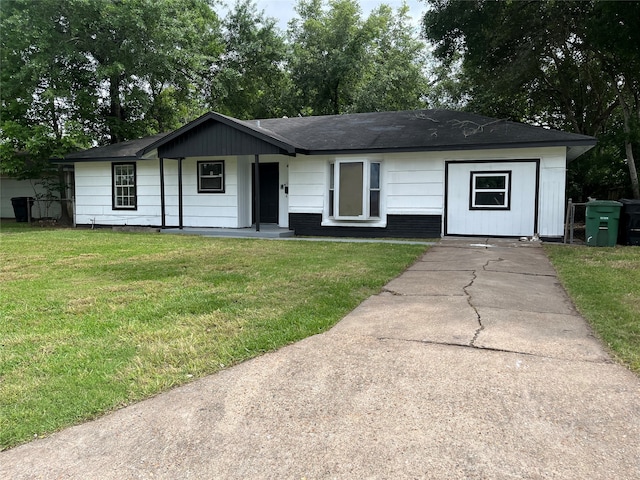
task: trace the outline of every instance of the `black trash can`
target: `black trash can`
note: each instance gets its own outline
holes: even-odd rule
[[[640,200],[634,199],[621,199],[618,201],[622,204],[619,225],[618,244],[625,245],[640,246]]]
[[[31,197],[15,197],[11,199],[15,217],[16,222],[28,222],[31,217],[32,219],[31,210],[35,200]]]

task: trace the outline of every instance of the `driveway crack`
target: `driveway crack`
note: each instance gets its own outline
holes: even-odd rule
[[[478,326],[472,339],[469,344],[469,346],[476,348],[475,342],[481,333],[484,329],[481,316],[477,309],[474,305],[472,301],[472,296],[468,290],[474,283],[477,278],[477,271],[473,269],[472,274],[472,280],[462,288],[466,296],[467,302],[472,309],[475,313],[478,322]],[[502,261],[502,258],[497,260],[489,260],[482,266],[482,270],[485,270],[489,263],[495,261]]]

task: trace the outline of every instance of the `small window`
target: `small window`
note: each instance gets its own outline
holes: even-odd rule
[[[471,188],[470,209],[510,209],[510,201],[511,171],[503,172],[471,172]]]
[[[135,210],[137,207],[136,180],[136,163],[114,163],[112,166],[112,184],[113,188],[112,199],[112,208],[115,210],[124,209]]]
[[[198,193],[225,193],[224,168],[224,161],[202,161],[197,163],[198,169]]]
[[[380,173],[380,162],[341,160],[330,164],[329,193],[329,216],[337,219],[352,220],[363,220],[380,217],[381,186]]]

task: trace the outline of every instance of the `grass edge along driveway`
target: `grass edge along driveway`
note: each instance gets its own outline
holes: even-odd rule
[[[0,239],[0,450],[81,422],[271,350],[324,331],[414,262],[427,248],[423,245],[358,243],[304,242],[124,233],[99,230],[42,229],[3,226]]]
[[[555,245],[546,244],[545,250],[556,270],[559,278],[582,316],[589,322],[597,335],[609,349],[610,353],[619,361],[640,375],[640,247],[622,246],[608,248],[598,247]]]

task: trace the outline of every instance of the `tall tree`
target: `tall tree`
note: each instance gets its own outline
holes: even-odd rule
[[[396,14],[384,4],[364,19],[357,0],[300,0],[296,7],[297,17],[290,22],[288,34],[292,52],[290,68],[301,112],[305,114],[337,114],[356,111],[367,111],[415,108],[423,105],[426,91],[426,79],[423,71],[426,45],[418,39],[418,33],[410,26],[407,6],[401,7]]]
[[[383,4],[373,11],[367,20],[373,33],[372,43],[367,49],[362,72],[353,95],[353,103],[347,110],[360,112],[423,109],[429,87],[425,71],[427,60],[426,43],[419,38],[417,27],[413,26],[408,15],[409,9],[405,3],[395,13],[389,6]]]
[[[614,76],[607,68],[607,58],[595,47],[594,28],[603,28],[603,16],[608,15],[602,7],[603,2],[555,1],[495,2],[490,1],[464,2],[453,0],[430,0],[431,8],[424,16],[424,30],[427,38],[436,43],[435,54],[448,68],[461,58],[460,76],[469,98],[469,108],[495,116],[503,116],[591,135],[600,134],[627,97],[620,96],[628,82],[621,82],[619,63]],[[620,6],[620,13],[627,21],[634,15],[630,9]],[[637,56],[637,47],[626,51]],[[631,172],[632,182],[637,182],[637,174]],[[626,2],[611,2],[620,5],[633,6]]]
[[[345,104],[351,104],[353,90],[362,69],[367,47],[372,37],[371,30],[362,19],[358,3],[354,0],[329,0],[329,9],[325,9],[324,0],[300,0],[295,9],[299,17],[292,20],[289,27],[289,38],[293,51],[290,65],[293,81],[297,89],[300,104],[308,108],[306,113],[315,114],[338,114],[343,112]]]
[[[288,72],[286,70],[287,48],[284,35],[277,27],[275,19],[265,17],[264,11],[258,11],[254,0],[238,0],[222,23],[223,27],[224,51],[219,62],[212,66],[214,74],[210,79],[209,96],[209,104],[212,110],[244,119],[256,118],[275,117],[289,114],[287,95],[290,89]]]

